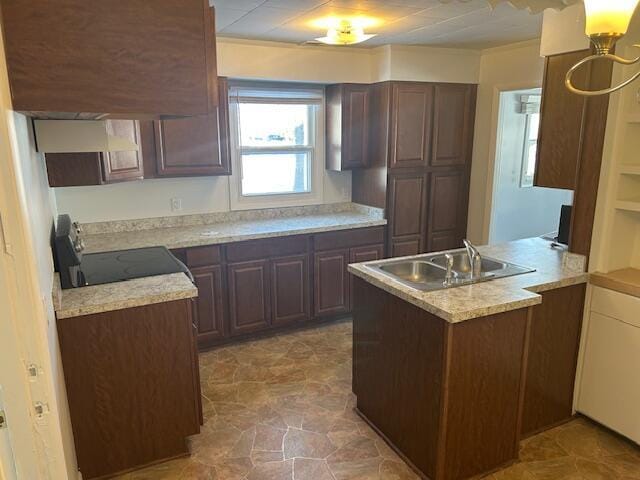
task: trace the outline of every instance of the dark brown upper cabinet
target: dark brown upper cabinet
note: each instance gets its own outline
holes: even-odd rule
[[[433,136],[431,160],[431,166],[449,166],[464,165],[470,162],[470,158],[473,139],[469,132],[473,130],[473,120],[475,116],[472,108],[475,104],[475,86],[460,84],[436,84],[434,88],[434,107]]]
[[[338,84],[328,86],[326,90],[326,103],[327,107],[326,118],[326,169],[339,171],[365,167],[369,165],[368,152],[369,110],[370,86],[358,84]]]
[[[422,83],[408,83],[401,82],[392,84],[391,99],[391,120],[389,168],[414,167],[424,167],[428,165],[430,152],[433,114],[433,95],[434,89],[433,85]]]
[[[585,97],[571,93],[565,86],[565,77],[568,70],[577,62],[590,54],[589,49],[546,57],[541,103],[540,126],[537,151],[537,161],[534,180],[535,186],[568,189],[575,189],[578,162],[580,153],[584,119]],[[588,82],[589,68],[583,68],[578,70],[574,76],[574,84],[584,87]]]
[[[138,151],[108,152],[103,153],[103,158],[104,178],[106,183],[112,183],[131,180],[142,179],[144,174],[142,153],[139,149]],[[140,135],[139,124],[137,121],[125,120],[108,120],[106,123],[108,133],[114,136],[128,139],[140,147]]]
[[[50,187],[59,187],[97,185],[142,179],[144,175],[143,165],[144,161],[140,135],[140,127],[138,122],[133,120],[107,120],[107,131],[112,135],[128,139],[137,144],[140,149],[136,151],[107,152],[65,153],[46,153],[45,158],[49,183]]]
[[[54,2],[36,2],[29,0],[1,0],[3,31],[13,109],[19,111],[55,118],[94,118],[104,113],[135,118],[146,116],[182,116],[205,115],[213,111],[218,102],[214,11],[207,0],[129,0],[125,2],[109,2],[77,0],[58,0]]]
[[[229,119],[228,84],[227,79],[221,77],[218,81],[219,103],[214,112],[208,115],[143,122],[143,141],[146,161],[145,178],[192,176],[231,175]]]

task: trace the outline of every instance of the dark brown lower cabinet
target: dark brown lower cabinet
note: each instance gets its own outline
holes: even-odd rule
[[[199,294],[194,303],[194,322],[197,327],[198,346],[202,349],[283,327],[292,326],[315,319],[348,314],[351,310],[350,294],[352,281],[347,269],[349,263],[375,260],[384,257],[385,227],[373,227],[324,233],[313,235],[296,235],[174,250],[174,254],[186,264],[192,272]]]
[[[456,323],[450,323],[356,277],[354,283],[353,337],[354,347],[354,392],[357,396],[357,410],[372,424],[428,478],[435,480],[461,480],[485,473],[516,460],[518,456],[518,420],[528,317],[527,308]]]
[[[350,259],[349,263],[353,263],[366,262],[378,260],[384,258],[384,246],[382,243],[377,245],[369,245],[357,247],[350,249]],[[353,292],[354,288],[353,284],[354,282],[354,277],[350,274],[350,292]],[[353,311],[353,295],[350,295],[350,311]]]
[[[349,249],[341,249],[315,253],[314,260],[314,312],[316,316],[321,316],[345,314],[349,312],[350,308],[349,289],[349,276],[347,268],[349,262],[350,254]]]
[[[191,299],[187,299],[57,320],[57,325],[72,426],[79,469],[85,479],[109,476],[148,464],[188,454],[185,438],[199,432],[201,416],[197,358],[194,348]]]
[[[251,333],[266,329],[271,326],[271,309],[269,261],[267,259],[227,264],[228,277],[229,311],[230,335],[235,336],[247,333]]]
[[[533,311],[528,356],[526,387],[524,401],[521,433],[524,438],[573,418],[573,396],[585,296],[585,285],[575,285],[542,293],[542,304],[533,307]]]
[[[309,257],[307,253],[293,256],[274,258],[271,263],[272,320],[274,325],[285,325],[295,322],[310,320],[310,298]]]
[[[208,266],[191,268],[191,272],[198,291],[198,297],[194,304],[194,322],[197,328],[197,337],[199,346],[206,346],[225,337],[226,333],[225,328],[225,297],[223,265],[212,265]]]

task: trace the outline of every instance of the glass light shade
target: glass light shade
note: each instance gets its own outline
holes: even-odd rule
[[[622,36],[627,32],[630,21],[640,0],[584,0],[586,16],[586,34],[589,36],[611,35]]]
[[[329,28],[325,37],[316,38],[317,41],[327,44],[334,45],[347,45],[360,43],[375,36],[375,34],[365,34],[363,28],[359,26],[351,25],[353,23],[342,20],[338,28]]]

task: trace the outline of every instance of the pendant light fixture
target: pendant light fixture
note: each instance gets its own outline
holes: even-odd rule
[[[640,77],[640,71],[635,74],[620,84],[606,89],[598,90],[582,90],[575,87],[572,83],[572,77],[575,71],[584,65],[598,59],[607,59],[623,65],[631,65],[640,62],[640,57],[632,59],[627,59],[611,53],[617,41],[626,34],[632,17],[640,0],[584,0],[586,17],[586,25],[585,32],[595,47],[596,53],[585,58],[574,65],[566,74],[565,85],[571,92],[585,96],[594,96],[608,94],[621,89]]]

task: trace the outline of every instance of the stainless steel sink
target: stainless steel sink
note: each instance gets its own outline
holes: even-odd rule
[[[474,278],[471,274],[471,263],[466,251],[453,251],[426,255],[409,259],[385,260],[367,263],[366,267],[379,272],[407,286],[423,291],[431,291],[449,288],[521,274],[532,272],[536,269],[529,268],[487,257],[482,257],[480,273]],[[446,281],[446,254],[453,256],[453,266],[450,279]]]
[[[465,252],[456,252],[451,254],[454,261],[453,266],[453,270],[460,273],[467,274],[471,273],[471,263],[468,254]],[[510,264],[498,260],[494,260],[490,258],[483,257],[481,260],[481,272],[492,272],[506,268]],[[431,262],[444,268],[446,268],[446,259],[444,253],[429,258]]]
[[[384,264],[379,266],[379,270],[389,275],[400,279],[406,282],[414,284],[421,284],[437,282],[443,282],[446,274],[446,270],[438,265],[424,261],[403,261],[401,262]],[[454,271],[454,276],[456,275]]]

